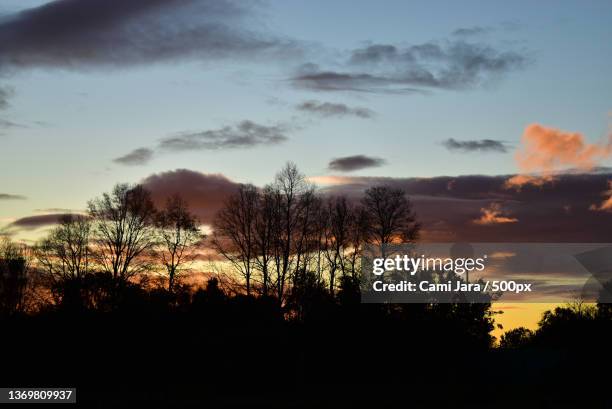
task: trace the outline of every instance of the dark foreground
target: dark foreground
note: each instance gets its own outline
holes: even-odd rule
[[[518,348],[498,349],[487,347],[478,332],[470,333],[470,326],[453,319],[432,318],[413,313],[413,319],[398,320],[379,310],[359,313],[335,312],[307,322],[292,322],[273,314],[274,306],[248,300],[238,309],[231,307],[176,312],[160,311],[48,313],[32,317],[13,317],[2,321],[0,343],[2,354],[0,384],[4,386],[78,387],[78,406],[100,408],[129,407],[166,408],[183,407],[235,408],[612,408],[607,370],[612,362],[610,351],[610,321],[560,324],[533,342]]]

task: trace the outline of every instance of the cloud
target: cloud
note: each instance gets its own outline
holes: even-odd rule
[[[454,30],[452,34],[455,36],[463,37],[476,36],[486,34],[494,30],[491,27],[473,26],[471,27],[465,27]]]
[[[14,92],[13,87],[4,86],[0,86],[0,111],[5,110],[10,107],[9,99],[13,96]],[[1,131],[10,128],[18,128],[23,126],[13,122],[2,118],[0,118],[0,135],[5,134]]]
[[[208,174],[186,169],[178,169],[173,171],[169,171],[150,175],[141,182],[147,189],[151,191],[154,202],[159,206],[163,206],[168,197],[178,193],[189,204],[190,208],[204,224],[211,224],[217,211],[221,208],[227,197],[237,191],[239,185],[221,174]]]
[[[575,168],[579,170],[588,171],[594,168],[603,160],[609,157],[612,153],[612,135],[609,136],[607,141],[597,144],[586,143],[584,136],[580,133],[572,133],[536,124],[532,124],[526,127],[521,140],[522,148],[515,156],[516,163],[521,172],[518,176],[508,180],[506,184],[507,188],[520,188],[524,185],[529,184],[539,186],[554,179],[555,174],[569,167]]]
[[[282,143],[288,139],[286,135],[287,127],[278,124],[269,126],[258,124],[252,121],[245,120],[234,125],[225,127],[215,130],[210,130],[199,132],[186,132],[162,139],[159,145],[160,149],[171,151],[202,150],[213,150],[254,147],[261,145],[274,145]]]
[[[117,158],[113,159],[113,162],[123,165],[132,166],[143,165],[148,163],[153,157],[154,151],[148,148],[138,148],[127,154]]]
[[[528,60],[525,55],[511,51],[499,51],[490,46],[452,40],[440,44],[431,42],[405,47],[401,47],[389,44],[373,44],[366,47],[352,50],[349,57],[338,64],[342,70],[321,69],[317,64],[312,63],[304,64],[292,78],[293,84],[298,87],[321,91],[349,91],[407,93],[423,92],[429,89],[467,89],[476,87],[523,67]]]
[[[477,219],[473,221],[475,224],[482,225],[490,225],[510,223],[514,223],[518,222],[518,219],[509,217],[506,214],[505,216],[500,203],[491,203],[490,207],[481,208],[482,215]]]
[[[85,211],[79,210],[70,209],[62,208],[46,208],[44,209],[35,209],[35,212],[46,213],[79,213],[79,212],[83,213]]]
[[[62,218],[71,216],[75,216],[78,214],[68,213],[54,213],[50,214],[46,214],[31,216],[20,218],[11,223],[8,227],[15,228],[25,230],[32,230],[50,225],[58,224]]]
[[[363,155],[356,155],[352,156],[337,158],[330,161],[328,167],[331,170],[344,172],[348,172],[372,167],[378,167],[382,166],[387,162],[381,158],[371,157]]]
[[[594,204],[590,206],[590,210],[597,211],[612,212],[612,180],[608,180],[608,187],[609,189],[604,192],[603,195],[608,197],[599,205]]]
[[[11,121],[0,118],[0,129],[17,128],[24,128],[25,126]]]
[[[515,189],[519,190],[526,186],[541,187],[555,180],[552,175],[545,175],[539,176],[527,175],[519,174],[511,177],[507,179],[504,185],[506,189]]]
[[[287,133],[291,127],[282,124],[264,125],[248,120],[244,120],[230,126],[225,126],[219,129],[196,132],[184,132],[163,138],[155,148],[140,148],[112,160],[116,163],[130,166],[143,165],[149,162],[157,152],[178,152],[198,150],[218,150],[247,148],[261,146],[273,146],[288,140]]]
[[[0,86],[0,110],[2,110],[6,109],[10,106],[9,101],[9,99],[13,96],[14,92],[13,88],[6,86]],[[4,125],[0,125],[1,128]]]
[[[504,142],[490,139],[458,141],[452,138],[450,138],[443,142],[443,144],[448,150],[452,151],[475,152],[473,151],[490,152],[499,152],[503,153],[507,152]]]
[[[612,213],[591,211],[591,205],[602,201],[601,190],[612,178],[612,171],[608,170],[604,173],[570,173],[557,175],[555,182],[539,188],[527,187],[519,191],[506,189],[505,185],[508,175],[491,176],[479,175],[449,177],[413,178],[331,176],[314,178],[316,182],[328,184],[319,188],[324,194],[333,195],[344,194],[357,203],[365,191],[369,186],[384,185],[404,189],[413,202],[417,216],[424,228],[422,236],[424,241],[523,242],[607,242],[609,238],[609,227],[612,222]],[[499,216],[519,220],[521,223],[501,223],[488,225],[486,229],[473,221],[483,216],[482,208],[489,209],[492,203],[497,203],[505,211]],[[567,211],[567,206],[571,206],[571,215]]]
[[[319,65],[311,64],[307,64],[301,67],[297,75],[291,79],[295,87],[318,91],[349,91],[379,93],[410,94],[423,94],[427,92],[417,88],[403,86],[401,87],[393,86],[397,83],[393,79],[364,73],[358,73],[354,74],[350,73],[329,71],[320,71]]]
[[[369,109],[361,107],[350,107],[344,104],[338,103],[323,102],[314,100],[310,100],[302,103],[296,107],[298,110],[314,114],[325,117],[334,117],[355,116],[361,118],[371,118],[375,115],[374,112]]]
[[[37,7],[26,9],[12,15],[4,16],[0,23],[0,71],[42,67],[73,69],[109,68],[142,65],[164,61],[173,62],[183,59],[212,59],[241,57],[245,58],[264,57],[267,52],[282,53],[295,51],[292,43],[249,30],[251,10],[242,2],[223,0],[134,0],[115,2],[104,0],[55,0]]]
[[[20,195],[9,194],[5,193],[0,193],[0,200],[25,200],[28,199],[24,196]]]

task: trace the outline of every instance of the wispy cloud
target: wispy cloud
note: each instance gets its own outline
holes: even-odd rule
[[[4,86],[0,86],[0,110],[4,110],[10,106],[9,101],[10,97],[12,97],[14,93],[14,91],[12,87]]]
[[[136,149],[122,156],[112,159],[115,163],[128,166],[138,166],[148,164],[154,156],[158,154],[199,150],[213,150],[246,149],[261,146],[273,146],[284,142],[289,139],[288,134],[293,127],[279,123],[268,125],[264,125],[248,120],[243,120],[232,125],[228,125],[218,129],[200,131],[182,132],[162,138],[156,146],[151,148],[145,147]]]
[[[143,165],[149,163],[153,157],[154,153],[152,149],[146,148],[138,148],[127,154],[117,158],[113,159],[113,162],[123,165],[132,166]]]
[[[287,140],[287,127],[279,124],[271,125],[262,125],[249,120],[245,120],[231,126],[226,126],[220,129],[197,132],[188,132],[182,133],[162,139],[159,145],[160,149],[171,151],[204,150],[212,150],[245,148],[263,145],[274,145],[279,144]]]
[[[297,105],[296,108],[301,111],[325,117],[338,117],[353,116],[361,118],[371,118],[375,116],[375,113],[370,109],[362,107],[350,107],[345,104],[337,103],[324,102],[313,100],[309,100]]]
[[[459,37],[466,37],[477,36],[489,33],[493,31],[493,28],[489,27],[477,26],[473,26],[469,27],[462,27],[454,30],[452,34]]]
[[[331,170],[344,172],[348,172],[367,168],[383,166],[386,162],[384,159],[380,158],[372,157],[364,155],[356,155],[352,156],[337,158],[330,161],[328,167]]]
[[[500,51],[491,46],[453,40],[440,43],[430,42],[405,47],[401,47],[391,44],[373,44],[363,48],[354,49],[346,59],[338,64],[342,69],[322,69],[319,65],[312,63],[302,65],[292,80],[295,86],[320,91],[350,91],[406,93],[423,92],[429,89],[463,89],[472,88],[500,77],[525,65],[528,59],[524,54],[512,51]]]
[[[12,194],[2,193],[0,193],[0,200],[26,200],[27,198],[25,196]]]
[[[43,209],[35,209],[35,212],[44,213],[73,213],[77,214],[80,213],[84,213],[84,211],[82,210],[78,210],[62,208],[47,208]]]
[[[506,144],[502,141],[489,139],[473,140],[467,140],[459,141],[452,138],[450,138],[442,143],[448,150],[452,151],[473,152],[477,151],[484,152],[498,152],[503,153],[507,152]]]
[[[24,128],[27,126],[20,124],[16,123],[8,120],[2,119],[0,117],[0,129],[19,128]]]

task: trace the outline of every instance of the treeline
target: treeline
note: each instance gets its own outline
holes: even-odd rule
[[[148,191],[141,186],[119,184],[110,192],[88,202],[88,214],[64,216],[47,236],[31,247],[14,243],[5,238],[0,249],[0,265],[2,272],[0,291],[3,302],[1,314],[6,315],[38,311],[50,305],[86,309],[112,309],[118,300],[123,289],[136,285],[148,286],[153,274],[163,274],[166,288],[172,293],[184,266],[196,256],[195,251],[203,239],[197,220],[190,212],[185,201],[178,196],[170,197],[164,208],[156,209]]]
[[[90,201],[86,214],[65,216],[47,236],[31,247],[15,244],[4,238],[1,256],[3,272],[0,290],[2,294],[4,315],[42,309],[46,303],[62,307],[109,310],[119,304],[125,288],[138,286],[151,290],[165,290],[169,298],[177,297],[190,289],[185,285],[190,273],[203,268],[204,252],[214,252],[217,265],[231,266],[230,273],[218,276],[225,290],[231,293],[274,298],[279,305],[299,315],[300,298],[315,292],[325,292],[333,298],[340,287],[358,288],[361,252],[366,244],[383,244],[395,241],[408,242],[416,240],[420,229],[410,202],[402,190],[381,186],[368,189],[360,202],[354,203],[346,197],[327,197],[318,193],[294,164],[288,163],[276,176],[274,182],[260,189],[252,185],[241,185],[227,200],[215,219],[211,237],[204,236],[199,222],[180,195],[170,197],[163,208],[156,208],[148,191],[141,185],[118,184],[112,191]]]
[[[242,277],[245,294],[273,295],[279,300],[286,300],[288,288],[313,287],[325,288],[333,296],[342,279],[358,282],[360,273],[360,259],[363,248],[368,244],[379,245],[394,242],[412,242],[417,239],[420,228],[410,202],[402,190],[379,185],[368,189],[359,203],[352,203],[346,196],[324,197],[316,193],[314,186],[309,183],[293,164],[288,164],[276,177],[273,183],[261,189],[251,185],[241,185],[219,213],[213,226],[212,246],[234,269]]]
[[[558,347],[602,351],[606,351],[612,336],[612,304],[600,302],[594,305],[584,303],[580,300],[544,312],[536,330],[531,330],[524,327],[515,328],[505,332],[501,337],[499,344],[501,348],[510,349],[522,349],[552,347]],[[612,281],[604,284],[601,294],[608,294],[612,286]]]
[[[0,243],[0,317],[58,311],[70,312],[155,311],[191,311],[211,308],[220,316],[230,311],[256,310],[268,318],[300,322],[332,319],[350,310],[352,314],[383,317],[398,322],[438,323],[462,333],[484,347],[494,344],[490,332],[493,328],[495,312],[489,304],[360,305],[360,259],[365,246],[417,241],[420,229],[411,203],[404,191],[386,186],[376,186],[366,190],[360,200],[322,194],[300,173],[294,164],[288,163],[276,176],[273,182],[262,188],[243,184],[227,199],[215,218],[210,236],[203,234],[200,223],[180,195],[169,197],[162,208],[156,208],[150,194],[142,185],[118,184],[112,191],[90,201],[84,214],[63,217],[48,235],[32,246],[14,243],[5,237]],[[610,322],[608,303],[586,308],[577,315],[568,308],[545,313],[539,330],[534,333],[523,328],[510,331],[502,337],[500,345],[509,348],[550,342],[552,328],[560,328],[570,322]],[[202,271],[207,253],[214,253],[213,264],[228,274],[214,273],[205,285],[194,286],[190,276]],[[202,302],[211,298],[224,303]]]

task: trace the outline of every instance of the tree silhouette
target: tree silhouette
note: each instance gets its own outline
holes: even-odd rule
[[[284,299],[287,280],[305,272],[305,264],[306,240],[309,233],[309,224],[313,221],[314,199],[313,187],[307,182],[305,176],[298,171],[296,164],[288,163],[276,176],[271,188],[274,202],[276,233],[274,239],[273,249],[276,295],[280,302]]]
[[[196,257],[195,246],[201,241],[202,235],[199,230],[197,218],[190,213],[186,203],[179,195],[175,195],[168,198],[165,207],[156,214],[155,221],[157,240],[155,255],[160,258],[166,270],[168,278],[168,291],[173,292],[176,281],[183,267]]]
[[[513,329],[506,332],[501,336],[500,343],[500,348],[518,348],[523,347],[527,345],[531,342],[533,335],[534,335],[532,331],[524,327],[520,327]]]
[[[255,185],[240,185],[237,192],[229,197],[223,207],[218,213],[213,226],[212,244],[215,250],[231,263],[238,273],[244,278],[247,296],[251,294],[254,265],[256,254],[256,222],[260,196]],[[264,276],[264,285],[267,285],[267,276]]]
[[[369,241],[374,244],[379,245],[383,245],[395,242],[409,243],[415,241],[418,237],[420,229],[420,225],[416,222],[416,218],[412,208],[412,203],[407,199],[405,191],[387,186],[375,186],[366,190],[363,198],[362,203],[367,213],[368,226],[367,230]]]
[[[9,316],[24,312],[26,310],[27,298],[26,290],[28,286],[30,264],[31,260],[28,252],[25,246],[13,243],[7,237],[0,238],[0,316]]]
[[[61,217],[59,224],[49,233],[47,237],[39,241],[34,248],[34,253],[41,273],[48,282],[56,302],[68,308],[77,309],[90,305],[90,297],[86,283],[88,275],[92,273],[93,262],[92,251],[92,235],[91,220],[88,216],[72,215]]]
[[[154,227],[155,209],[149,193],[145,188],[139,185],[117,184],[111,193],[105,193],[100,197],[89,202],[89,213],[93,220],[95,240],[95,257],[102,270],[111,274],[114,280],[124,282],[139,273],[150,269],[151,265],[150,252],[155,242],[155,234]]]
[[[88,216],[68,215],[61,218],[58,225],[43,239],[34,248],[36,257],[42,268],[51,278],[55,282],[70,279],[80,279],[90,272],[92,260],[91,255],[92,251],[91,246],[91,220]]]

